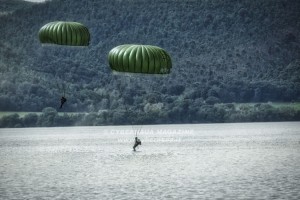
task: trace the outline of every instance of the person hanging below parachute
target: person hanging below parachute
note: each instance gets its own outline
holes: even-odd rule
[[[40,28],[38,35],[39,37],[40,43],[45,44],[51,44],[69,46],[88,46],[90,42],[90,34],[88,28],[82,24],[77,22],[76,22],[55,21],[46,24]],[[62,108],[64,104],[67,100],[65,96],[65,88],[63,88],[63,94],[60,100],[61,104],[60,105],[60,109]]]
[[[64,96],[62,96],[60,101],[61,101],[60,109],[61,109],[63,105],[67,100]]]
[[[60,107],[58,108],[62,109],[63,105],[65,104],[67,100],[66,95],[66,91],[69,87],[69,86],[65,84],[67,83],[63,83],[60,85],[57,81],[57,86],[58,90],[62,92],[62,95],[60,101]]]
[[[138,74],[161,75],[165,75],[171,73],[172,63],[171,58],[169,54],[163,49],[159,47],[150,45],[129,44],[120,45],[115,47],[111,49],[108,55],[108,62],[110,67],[113,72],[117,72],[121,74]],[[141,140],[137,136],[136,132],[134,147],[133,145],[133,150],[136,151],[136,148],[141,144]]]

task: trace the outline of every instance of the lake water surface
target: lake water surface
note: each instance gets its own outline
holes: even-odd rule
[[[178,125],[140,126],[77,127],[0,129],[0,199],[132,199],[296,199],[300,199],[300,122],[286,122],[282,123],[246,123],[224,124]],[[132,151],[134,137],[136,132],[143,143],[136,152]]]

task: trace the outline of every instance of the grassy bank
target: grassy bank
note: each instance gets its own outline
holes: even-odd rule
[[[0,118],[1,118],[5,116],[14,115],[12,114],[17,114],[21,117],[23,117],[28,114],[33,113],[34,113],[38,115],[39,115],[43,112],[20,112],[10,111],[12,112],[6,111],[0,111]]]
[[[8,111],[0,111],[0,118],[4,117],[5,116],[13,115],[14,114],[18,114],[20,118],[22,118],[27,115],[29,114],[33,114],[40,115],[44,112],[24,112]],[[58,112],[58,115],[62,116],[66,114],[67,115],[71,115],[84,114],[86,113],[80,112]]]
[[[277,109],[284,108],[288,108],[298,111],[300,110],[300,102],[293,102],[289,103],[283,102],[269,102],[265,103],[233,103],[236,109],[239,109],[246,106],[249,107],[254,107],[258,105],[269,105],[275,108],[279,108]]]

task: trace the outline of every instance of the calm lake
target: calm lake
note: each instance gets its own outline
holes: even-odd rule
[[[223,124],[179,125],[134,126],[78,127],[0,129],[0,199],[73,199],[191,199],[300,199],[300,122],[285,122],[281,123],[245,123]],[[132,150],[135,134],[141,139],[142,144],[135,153]]]

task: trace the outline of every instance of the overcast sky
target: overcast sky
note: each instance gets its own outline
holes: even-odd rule
[[[25,0],[23,1],[36,2],[44,2],[46,0]]]

